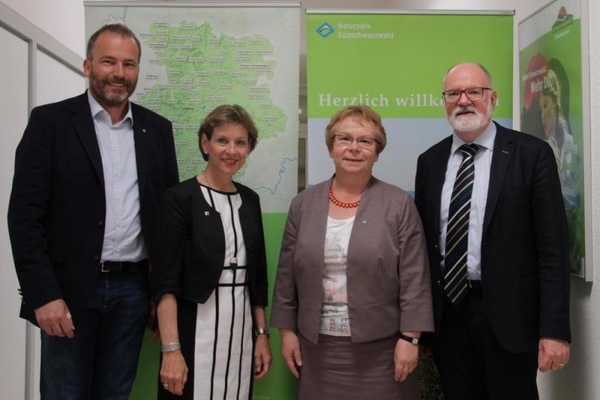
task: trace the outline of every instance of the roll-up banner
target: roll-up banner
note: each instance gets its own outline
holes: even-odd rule
[[[587,47],[583,38],[586,20],[584,0],[560,0],[549,3],[519,23],[519,78],[521,93],[521,126],[524,131],[545,140],[554,151],[560,177],[569,230],[570,266],[572,274],[591,282],[593,268],[586,268],[586,258],[591,266],[591,256],[586,257],[586,237],[592,238],[591,227],[585,224],[585,197],[584,172],[590,173],[591,165],[584,168],[591,155],[585,145],[590,136],[589,123],[589,98],[588,85],[584,85],[584,68],[583,57],[587,55]]]
[[[335,172],[325,144],[325,128],[330,117],[341,108],[354,104],[368,104],[382,116],[388,143],[375,165],[373,174],[378,178],[413,193],[417,156],[435,143],[453,132],[446,121],[441,95],[444,75],[453,64],[466,61],[480,63],[488,69],[492,76],[499,100],[493,119],[506,126],[512,127],[513,55],[513,11],[467,12],[423,12],[335,11],[307,10],[307,94],[308,98],[307,179],[309,187],[328,178]]]
[[[122,22],[135,32],[143,46],[138,86],[132,100],[163,115],[173,123],[180,177],[183,181],[202,171],[205,165],[198,148],[197,133],[201,120],[219,104],[240,104],[251,114],[259,131],[258,144],[235,179],[252,188],[260,195],[266,239],[271,298],[282,233],[290,201],[297,194],[300,31],[300,3],[205,2],[199,3],[187,2],[162,4],[154,2],[93,1],[85,3],[86,21],[86,39],[105,23]],[[278,331],[270,338],[274,359],[270,374],[254,383],[254,399],[292,399],[293,377],[286,369],[281,358]],[[156,398],[159,362],[159,340],[152,341],[145,339],[131,400],[146,400]]]

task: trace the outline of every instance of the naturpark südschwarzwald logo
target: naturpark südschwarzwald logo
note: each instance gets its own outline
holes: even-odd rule
[[[316,29],[316,31],[321,37],[325,38],[334,33],[334,30],[332,26],[326,22],[325,22]]]

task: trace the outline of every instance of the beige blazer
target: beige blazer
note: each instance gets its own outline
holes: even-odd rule
[[[371,178],[362,196],[352,229],[347,256],[347,276],[349,316],[352,341],[356,343],[367,342],[396,335],[401,331],[433,332],[433,323],[429,269],[422,225],[413,201],[407,193],[396,186]],[[270,324],[275,327],[295,329],[311,342],[317,344],[322,302],[322,279],[324,268],[324,248],[329,200],[327,195],[332,181],[328,180],[304,191],[294,198],[290,207],[282,244],[275,285]]]

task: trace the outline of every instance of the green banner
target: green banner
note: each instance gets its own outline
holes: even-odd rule
[[[494,113],[494,119],[507,127],[512,127],[513,65],[513,12],[468,13],[370,13],[364,12],[324,13],[309,11],[307,17],[307,89],[308,119],[307,150],[307,184],[313,185],[329,178],[335,170],[325,145],[325,128],[331,116],[342,107],[357,104],[368,104],[382,116],[387,135],[387,146],[374,166],[374,176],[413,193],[417,156],[453,131],[447,122],[441,97],[444,75],[454,65],[461,62],[475,62],[484,65],[491,73],[499,101]],[[428,358],[419,364],[422,398],[432,399],[440,397],[439,376]]]
[[[582,81],[581,0],[562,0],[551,3],[520,23],[519,48],[520,52],[519,63],[521,98],[521,127],[523,131],[539,137],[548,142],[554,151],[560,176],[569,230],[569,237],[571,272],[575,275],[591,280],[591,270],[585,269],[584,166],[583,117],[584,113]]]
[[[331,177],[333,165],[329,158],[324,141],[324,130],[329,118],[338,110],[351,104],[368,104],[383,117],[388,137],[388,146],[375,165],[375,176],[409,191],[413,190],[417,156],[452,131],[446,122],[441,95],[443,77],[450,67],[459,62],[469,61],[483,64],[492,74],[499,99],[494,118],[505,125],[512,126],[513,18],[512,12],[491,12],[487,14],[464,13],[399,14],[351,13],[314,13],[309,10],[307,17],[307,59],[308,137],[307,172],[309,186]]]

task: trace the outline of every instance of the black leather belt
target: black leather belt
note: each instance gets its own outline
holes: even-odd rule
[[[148,259],[144,259],[136,262],[118,261],[105,261],[101,263],[101,272],[105,273],[114,272],[119,272],[123,273],[143,271],[147,271],[148,267]]]

